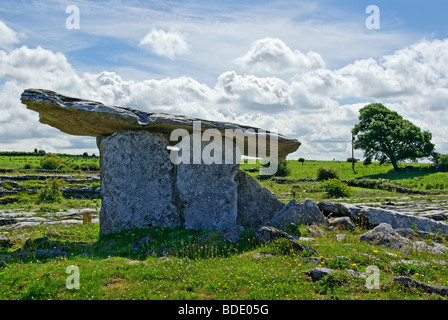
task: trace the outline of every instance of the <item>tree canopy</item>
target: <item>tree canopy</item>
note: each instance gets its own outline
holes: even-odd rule
[[[364,150],[364,155],[366,159],[375,159],[381,162],[389,161],[397,172],[398,168],[398,162],[406,160],[410,160],[415,161],[419,158],[430,156],[434,150],[434,144],[431,143],[432,135],[429,131],[423,131],[418,127],[394,111],[390,110],[383,105],[375,102],[360,109],[359,122],[354,128],[352,132],[355,137],[354,148]]]

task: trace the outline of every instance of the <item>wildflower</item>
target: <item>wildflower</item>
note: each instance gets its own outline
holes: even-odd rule
[[[373,250],[374,253],[378,253],[378,251],[377,250]]]
[[[353,263],[352,266],[354,267],[358,264],[355,263]]]

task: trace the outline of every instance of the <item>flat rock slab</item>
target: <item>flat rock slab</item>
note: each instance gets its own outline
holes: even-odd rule
[[[296,140],[277,133],[266,131],[255,127],[238,125],[233,123],[212,121],[174,114],[145,112],[134,109],[115,106],[107,106],[99,102],[92,101],[69,97],[45,89],[27,89],[22,93],[21,100],[28,108],[40,113],[40,122],[54,127],[67,134],[76,135],[98,137],[111,135],[117,132],[143,130],[169,135],[174,129],[184,129],[191,133],[193,132],[193,122],[201,121],[201,131],[208,129],[218,129],[223,136],[226,129],[247,131],[251,130],[256,133],[257,138],[264,137],[266,142],[266,153],[269,154],[271,137],[277,138],[278,144],[278,159],[284,159],[289,154],[296,151],[301,143]],[[247,155],[248,151],[246,147],[241,153]]]
[[[98,214],[95,209],[90,209],[84,208],[82,209],[71,209],[67,211],[63,211],[54,213],[30,212],[22,210],[0,210],[0,231],[7,231],[26,228],[29,227],[41,225],[60,224],[68,225],[71,224],[83,224],[83,214],[87,212],[91,214],[91,223],[99,223]]]

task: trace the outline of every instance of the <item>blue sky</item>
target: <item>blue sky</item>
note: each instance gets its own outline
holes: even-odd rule
[[[97,152],[94,140],[88,137],[70,137],[39,123],[37,116],[20,104],[20,93],[27,87],[43,87],[67,94],[140,109],[186,114],[218,120],[239,122],[276,130],[301,140],[303,146],[292,156],[319,159],[345,159],[349,150],[350,130],[356,122],[358,109],[369,102],[383,102],[424,129],[432,131],[438,152],[448,152],[444,131],[447,121],[446,101],[448,97],[445,68],[448,27],[445,16],[448,8],[446,1],[220,1],[15,1],[3,0],[0,5],[0,94],[0,149],[17,150],[32,150],[36,147],[55,152]],[[368,30],[365,25],[368,5],[376,5],[380,10],[380,30]],[[79,7],[80,29],[68,30],[66,8],[71,5]],[[11,133],[9,125],[21,126],[20,133]]]

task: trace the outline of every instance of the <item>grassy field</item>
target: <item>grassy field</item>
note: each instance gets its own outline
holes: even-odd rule
[[[448,172],[433,172],[430,168],[430,164],[424,164],[414,163],[405,165],[416,169],[405,172],[397,173],[393,172],[393,167],[389,164],[372,163],[371,165],[365,166],[361,163],[355,164],[355,172],[353,172],[351,163],[340,161],[307,161],[303,164],[297,161],[290,160],[287,164],[291,171],[289,175],[283,177],[266,179],[259,179],[260,184],[274,192],[278,198],[285,202],[295,199],[304,199],[308,198],[316,201],[329,200],[325,192],[322,181],[316,180],[318,168],[334,168],[340,180],[361,180],[365,179],[386,182],[390,185],[405,188],[426,192],[428,197],[435,195],[448,195]],[[400,193],[393,190],[365,188],[361,187],[351,187],[351,197],[343,199],[330,199],[335,201],[354,202],[387,202],[394,198],[407,197],[410,199],[424,197],[424,195],[417,196]],[[250,164],[246,162],[241,164],[241,169],[245,171],[257,179],[260,173],[247,171],[252,168],[258,169],[262,166],[258,163],[254,164]],[[286,183],[280,183],[282,179],[286,179]]]
[[[309,253],[295,252],[280,240],[265,244],[256,240],[253,229],[246,229],[239,243],[227,243],[218,232],[213,233],[204,240],[199,240],[208,232],[154,228],[116,234],[99,238],[99,224],[89,223],[67,226],[60,225],[31,227],[5,233],[13,242],[12,247],[0,248],[0,300],[44,300],[73,299],[94,300],[109,299],[166,300],[179,299],[210,300],[309,300],[332,299],[357,300],[394,300],[398,299],[429,300],[447,299],[447,297],[426,293],[417,289],[406,289],[392,282],[393,277],[403,275],[428,284],[448,286],[448,259],[444,256],[413,251],[408,256],[399,251],[360,241],[358,236],[367,230],[358,225],[354,231],[338,230],[325,230],[326,236],[309,243],[318,253],[310,258]],[[275,193],[277,197],[286,203],[292,199],[301,200],[305,199],[353,202],[383,202],[400,198],[425,200],[435,196],[448,198],[448,173],[429,171],[429,164],[410,164],[420,169],[401,173],[391,173],[392,166],[375,163],[368,166],[356,164],[356,173],[352,172],[351,164],[343,161],[306,161],[303,165],[297,161],[288,161],[291,172],[287,177],[259,179],[260,183]],[[326,195],[322,182],[316,179],[318,167],[333,167],[341,179],[367,179],[387,182],[393,185],[429,192],[424,195],[410,195],[388,190],[351,187],[351,196],[344,199],[331,199]],[[23,192],[15,203],[0,205],[0,209],[12,211],[21,208],[29,211],[50,212],[72,208],[89,207],[99,209],[102,200],[64,199],[57,203],[36,203],[36,194]],[[371,264],[380,269],[380,289],[366,289],[366,280],[347,275],[346,268],[364,273]],[[26,162],[38,164],[39,156],[0,156],[0,168],[21,169]],[[80,289],[66,288],[67,271],[68,266],[77,266],[80,272]],[[333,268],[336,272],[316,282],[311,281],[306,272],[318,266]],[[36,250],[60,248],[65,254],[57,257],[39,256]],[[40,188],[45,185],[45,180],[17,181],[20,186]],[[90,161],[99,161],[97,157],[76,156],[63,160],[76,162],[81,165]],[[241,170],[259,168],[260,164],[242,163]],[[298,226],[301,236],[309,236],[304,226]],[[336,241],[337,234],[343,234],[347,237],[342,241]],[[248,173],[258,179],[258,171]],[[442,244],[448,246],[447,240],[442,238]],[[403,263],[404,258],[415,263]],[[139,243],[145,236],[148,241]],[[159,256],[162,251],[168,255]]]
[[[40,155],[36,153],[29,153],[24,153],[20,155],[13,155],[15,153],[11,153],[12,155],[5,155],[5,153],[0,153],[0,169],[7,169],[26,170],[26,164],[30,165],[34,169],[41,169],[41,161],[45,155]],[[61,160],[65,167],[61,170],[74,171],[87,170],[91,168],[99,169],[99,157],[94,156],[90,155],[90,156],[77,155],[59,154],[58,156]]]
[[[217,233],[202,241],[197,240],[206,232],[200,232],[155,228],[117,234],[98,239],[98,223],[66,227],[37,227],[12,232],[9,236],[17,240],[9,251],[21,248],[25,251],[45,247],[40,239],[47,237],[47,247],[53,247],[55,242],[68,254],[62,257],[45,258],[34,255],[19,257],[5,263],[0,270],[0,299],[85,299],[89,300],[114,299],[144,299],[155,300],[162,299],[279,300],[342,299],[346,300],[399,299],[447,299],[441,296],[426,293],[416,289],[405,289],[392,282],[393,277],[403,275],[430,284],[448,286],[448,268],[438,255],[414,252],[405,256],[401,252],[359,241],[359,234],[365,230],[358,228],[354,232],[338,231],[327,231],[326,238],[318,238],[311,245],[317,250],[320,263],[307,260],[307,254],[291,251],[281,240],[261,245],[253,235],[253,230],[247,230],[238,244],[226,243]],[[366,273],[366,267],[376,265],[380,271],[380,289],[366,289],[366,280],[349,276],[345,270],[350,269]],[[68,266],[78,266],[80,274],[80,289],[70,289],[66,287],[67,271]],[[306,272],[318,266],[327,267],[337,271],[317,282],[312,282]],[[162,248],[168,248],[169,254],[163,258],[154,254]],[[148,236],[152,239],[146,244],[136,245],[137,241]],[[336,241],[336,234],[347,234],[343,242]],[[416,264],[404,264],[401,259],[412,259]],[[256,257],[255,253],[268,254],[268,256]],[[301,227],[302,233],[306,235],[305,229]],[[429,265],[417,264],[423,261]]]

